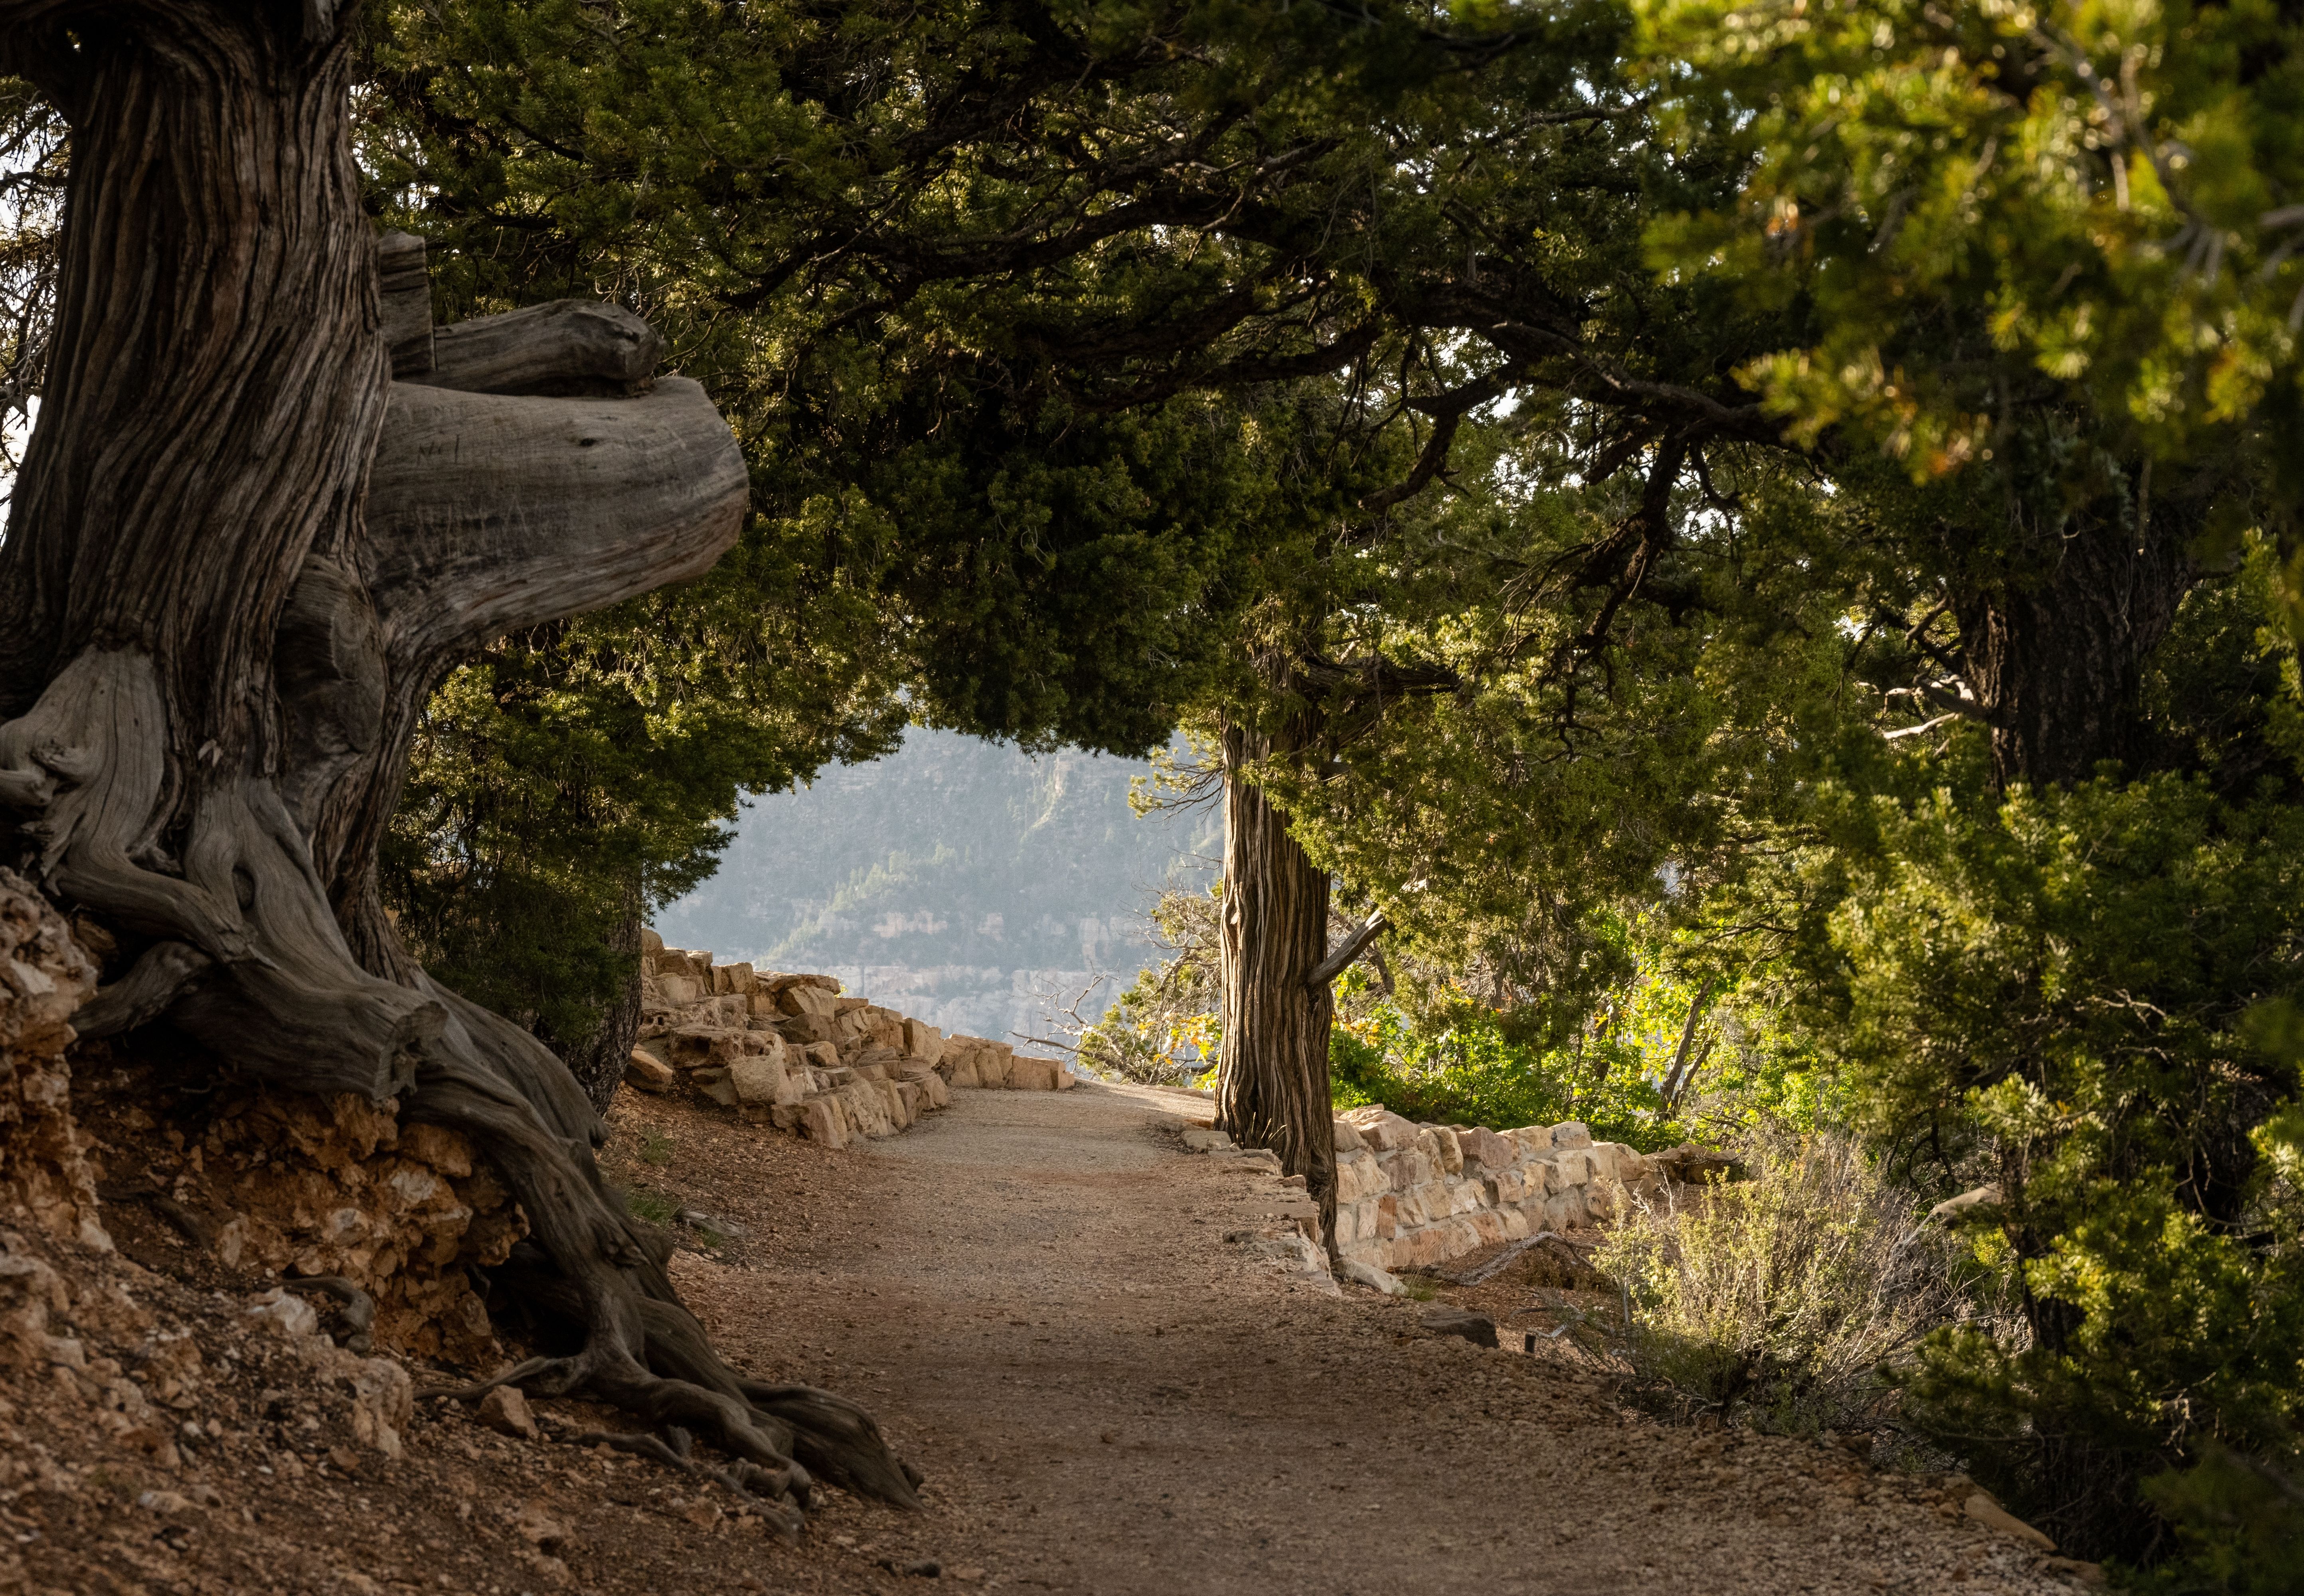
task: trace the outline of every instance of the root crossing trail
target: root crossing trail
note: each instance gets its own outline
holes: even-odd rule
[[[851,1506],[811,1529],[821,1556],[890,1589],[924,1587],[899,1571],[934,1560],[948,1583],[1072,1592],[1610,1592],[1661,1585],[1710,1592],[2049,1592],[2075,1588],[2027,1546],[1956,1516],[1936,1483],[1869,1472],[1826,1444],[1710,1437],[1626,1414],[1611,1390],[1563,1367],[1420,1333],[1417,1305],[1351,1288],[1342,1301],[1286,1279],[1226,1238],[1282,1205],[1274,1178],[1188,1153],[1148,1127],[1148,1110],[1177,1100],[1154,1092],[1088,1086],[1064,1094],[970,1092],[903,1136],[843,1153],[767,1136],[660,1100],[620,1103],[611,1157],[623,1172],[745,1229],[716,1259],[684,1253],[674,1270],[684,1294],[734,1361],[764,1373],[816,1381],[865,1401],[928,1481],[921,1514]],[[644,1142],[656,1151],[648,1165],[626,1161]]]

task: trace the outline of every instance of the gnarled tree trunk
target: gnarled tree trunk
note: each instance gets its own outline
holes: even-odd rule
[[[1275,735],[1227,723],[1222,737],[1226,821],[1221,940],[1222,1020],[1216,1123],[1241,1144],[1272,1149],[1287,1172],[1305,1177],[1308,1193],[1319,1205],[1323,1239],[1334,1254],[1336,1203],[1336,1170],[1328,1054],[1334,1005],[1328,984],[1311,979],[1326,958],[1330,887],[1328,874],[1314,866],[1289,832],[1287,819],[1244,774],[1250,764],[1309,747],[1312,728],[1308,717]]]
[[[728,1474],[795,1530],[813,1470],[897,1502],[913,1501],[912,1482],[860,1410],[823,1392],[748,1382],[717,1358],[591,1158],[599,1121],[567,1070],[530,1035],[430,983],[401,948],[374,895],[374,851],[395,802],[418,710],[448,669],[489,638],[702,572],[735,537],[748,497],[741,455],[699,387],[649,380],[656,348],[643,325],[613,308],[565,308],[477,323],[435,346],[410,241],[398,241],[387,300],[347,139],[350,45],[333,0],[0,0],[0,69],[34,80],[71,122],[72,155],[55,324],[38,421],[19,477],[0,570],[0,861],[29,868],[50,896],[118,932],[123,962],[74,1019],[85,1034],[119,1032],[164,1017],[241,1071],[307,1093],[354,1092],[466,1132],[515,1190],[532,1226],[504,1277],[580,1332],[578,1352],[527,1364],[512,1376],[545,1393],[581,1389],[705,1438],[734,1459]]]

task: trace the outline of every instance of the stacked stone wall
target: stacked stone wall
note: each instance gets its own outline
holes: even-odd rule
[[[935,1026],[843,992],[830,975],[760,971],[750,963],[716,964],[710,952],[666,948],[651,931],[643,936],[642,1030],[624,1079],[634,1087],[653,1092],[682,1091],[719,1104],[744,1119],[835,1146],[898,1134],[926,1114],[948,1106],[953,1088],[1064,1089],[1074,1080],[1060,1060],[1017,1054],[1010,1044],[963,1035],[946,1036]]]
[[[1417,1124],[1378,1107],[1352,1110],[1335,1121],[1339,1180],[1336,1245],[1343,1255],[1389,1271],[1436,1265],[1490,1245],[1591,1225],[1609,1215],[1620,1194],[1660,1195],[1666,1178],[1666,1167],[1624,1144],[1594,1140],[1586,1126],[1576,1121],[1504,1131]]]
[[[1727,1155],[1689,1144],[1648,1156],[1622,1144],[1594,1140],[1587,1125],[1573,1121],[1503,1131],[1412,1122],[1377,1105],[1338,1115],[1334,1123],[1338,1173],[1336,1245],[1348,1269],[1382,1272],[1430,1269],[1491,1246],[1593,1226],[1609,1219],[1622,1200],[1662,1200],[1672,1186],[1708,1178],[1732,1168]],[[1155,1114],[1154,1128],[1179,1134],[1187,1151],[1260,1162],[1276,1173],[1281,1166],[1269,1151],[1239,1149],[1205,1112]],[[1292,1217],[1307,1237],[1317,1240],[1317,1213],[1307,1199]]]

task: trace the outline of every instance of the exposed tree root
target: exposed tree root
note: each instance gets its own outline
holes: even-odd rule
[[[561,1061],[520,1028],[420,977],[403,986],[360,969],[337,928],[301,834],[268,784],[243,780],[209,784],[195,801],[192,847],[182,878],[136,862],[160,796],[148,764],[119,739],[147,734],[157,696],[140,655],[93,652],[27,717],[0,728],[0,759],[15,806],[39,811],[24,830],[41,839],[52,891],[155,940],[90,1006],[95,1028],[122,1028],[162,1011],[243,1069],[301,1091],[404,1096],[404,1114],[465,1132],[501,1173],[523,1206],[531,1229],[504,1282],[584,1335],[580,1352],[522,1367],[512,1378],[542,1394],[583,1392],[631,1412],[656,1431],[698,1436],[735,1461],[715,1476],[768,1504],[792,1533],[814,1474],[903,1506],[918,1504],[912,1483],[863,1411],[827,1393],[748,1383],[724,1364],[676,1297],[660,1254],[624,1212],[591,1156],[603,1131],[597,1115]],[[199,1237],[200,1222],[159,1194],[141,1194]],[[67,710],[84,717],[72,738]]]

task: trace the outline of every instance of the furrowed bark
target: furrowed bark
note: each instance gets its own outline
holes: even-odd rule
[[[2098,502],[2076,509],[2056,539],[2053,565],[2042,577],[2001,583],[1976,593],[1956,607],[1972,689],[1991,731],[1995,779],[2000,786],[2071,784],[2088,779],[2100,761],[2130,759],[2139,726],[2138,695],[2144,660],[2166,635],[2194,573],[2187,550],[2186,515],[2181,504],[2170,504],[2140,532],[2117,505]]]
[[[531,1227],[522,1257],[582,1332],[582,1351],[530,1371],[543,1389],[581,1389],[705,1435],[738,1460],[723,1477],[775,1500],[805,1498],[809,1475],[795,1449],[898,1502],[917,1498],[868,1419],[748,1390],[678,1305],[661,1257],[592,1161],[598,1116],[567,1069],[531,1035],[429,981],[374,906],[372,857],[396,797],[417,714],[444,672],[487,638],[700,573],[733,541],[748,500],[742,458],[700,389],[676,379],[647,385],[655,338],[621,311],[511,317],[438,359],[421,316],[421,258],[401,239],[382,249],[360,210],[346,125],[349,50],[327,0],[267,10],[202,0],[82,11],[56,0],[0,0],[0,60],[39,80],[71,120],[73,152],[54,337],[41,413],[19,478],[0,575],[0,852],[29,864],[52,896],[120,933],[123,967],[80,1012],[90,1030],[123,1031],[163,1017],[240,1070],[308,1094],[356,1093],[465,1132],[517,1195]],[[463,349],[486,381],[635,397],[538,398],[457,391]],[[388,359],[436,385],[388,387]]]
[[[1246,774],[1251,764],[1309,747],[1310,728],[1300,722],[1276,736],[1226,724],[1222,738],[1226,820],[1221,947],[1223,1002],[1216,1123],[1242,1145],[1271,1148],[1289,1174],[1301,1174],[1320,1212],[1323,1240],[1334,1256],[1336,1175],[1328,1050],[1334,1006],[1329,986],[1311,979],[1326,958],[1330,884],[1326,873],[1314,866],[1289,832],[1286,818]]]

